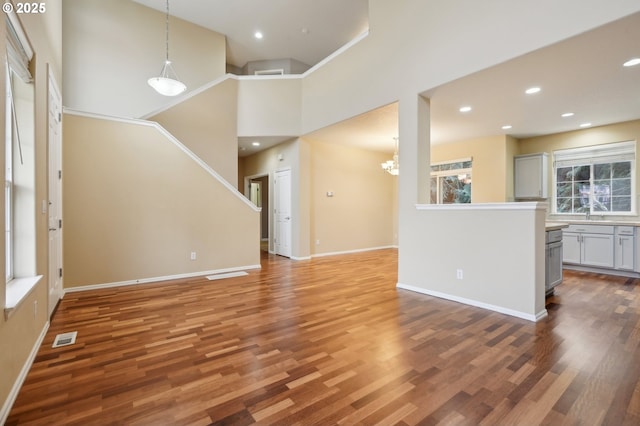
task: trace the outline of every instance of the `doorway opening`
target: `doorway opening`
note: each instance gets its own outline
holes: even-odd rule
[[[253,204],[261,208],[260,219],[260,232],[259,236],[260,240],[260,247],[261,251],[270,252],[271,249],[270,238],[269,214],[270,206],[269,200],[270,196],[269,191],[270,185],[269,174],[259,175],[246,177],[245,180],[246,195]]]

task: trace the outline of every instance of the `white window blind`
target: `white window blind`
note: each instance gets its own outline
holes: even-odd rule
[[[611,163],[625,161],[635,161],[636,141],[626,141],[594,146],[569,149],[554,151],[554,160],[556,168],[605,163]]]
[[[29,68],[29,64],[33,56],[33,51],[30,46],[27,38],[16,16],[13,12],[12,14],[6,14],[7,40],[6,46],[7,50],[7,59],[11,68],[24,82],[28,83],[33,81]]]

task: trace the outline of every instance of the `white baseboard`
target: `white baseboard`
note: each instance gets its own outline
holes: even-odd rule
[[[214,270],[165,276],[140,279],[108,283],[88,285],[84,286],[64,288],[64,292],[68,293],[85,291],[117,287],[128,286],[142,284],[180,279],[198,277],[240,271],[255,269],[260,269],[261,265],[250,265],[241,267],[237,267]]]
[[[4,425],[9,415],[11,409],[28,374],[48,330],[50,324],[48,320],[44,326],[30,353],[23,366],[0,411],[0,425]]]
[[[364,252],[380,250],[387,249],[397,248],[397,246],[390,245],[388,246],[384,246],[367,248],[350,250],[324,253],[319,253],[311,255],[311,258],[322,257],[341,255],[348,254],[360,253]]]
[[[457,296],[433,291],[419,287],[398,283],[396,284],[397,288],[411,291],[464,304],[489,310],[523,319],[534,322],[536,322],[544,318],[548,315],[546,308],[535,314],[535,315],[510,309],[499,306]]]

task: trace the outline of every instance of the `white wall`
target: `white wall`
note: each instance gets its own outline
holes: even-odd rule
[[[545,241],[544,226],[546,205],[542,203],[509,203],[505,204],[480,204],[437,206],[431,205],[414,207],[410,213],[413,224],[411,241],[401,241],[401,274],[399,278],[399,287],[452,300],[463,302],[534,321],[545,316]],[[462,272],[462,279],[457,278],[458,269]]]
[[[63,65],[64,69],[63,98],[66,107],[83,111],[123,117],[140,117],[169,103],[175,99],[159,95],[146,83],[149,78],[159,75],[165,56],[165,14],[127,0],[63,0]],[[191,91],[225,74],[226,57],[225,36],[176,18],[170,18],[170,58],[179,77],[187,86],[187,91]]]

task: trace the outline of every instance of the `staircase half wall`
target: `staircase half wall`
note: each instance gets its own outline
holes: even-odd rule
[[[63,176],[64,214],[64,284],[67,291],[84,287],[120,285],[260,267],[259,239],[260,225],[259,210],[227,182],[156,123],[139,120],[119,120],[67,112],[64,118]]]

